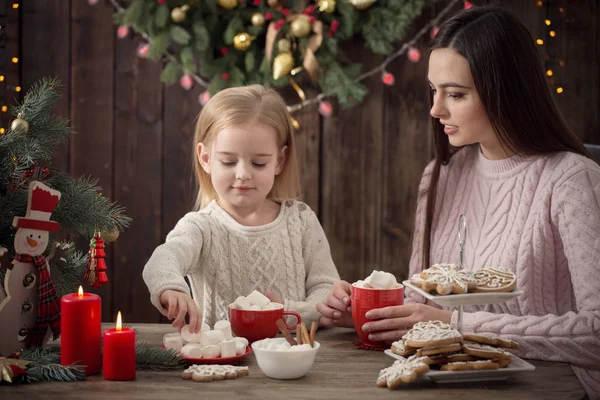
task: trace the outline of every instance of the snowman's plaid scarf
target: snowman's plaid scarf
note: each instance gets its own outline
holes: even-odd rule
[[[60,334],[60,306],[53,281],[52,281],[45,257],[41,256],[33,257],[27,254],[18,254],[14,257],[16,261],[27,263],[34,263],[38,270],[38,294],[37,317],[33,326],[29,331],[26,340],[28,345],[38,347],[43,345],[43,341],[47,331],[47,327],[50,326],[53,335],[53,339],[57,339]]]

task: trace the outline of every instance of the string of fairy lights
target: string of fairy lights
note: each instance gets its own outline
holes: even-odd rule
[[[10,101],[22,90],[19,81],[19,68],[18,45],[10,45],[9,35],[13,31],[18,32],[18,29],[13,29],[9,34],[9,21],[18,21],[20,4],[17,2],[4,2],[4,6],[0,10],[0,109],[2,125],[9,119],[8,114]],[[0,126],[0,135],[6,134],[6,128],[3,126]],[[18,41],[13,42],[18,43]]]
[[[536,0],[536,6],[540,8],[545,7],[544,25],[545,29],[544,34],[537,37],[535,41],[537,45],[543,47],[544,53],[544,58],[545,72],[553,89],[558,94],[564,93],[564,88],[558,83],[560,79],[560,71],[564,68],[566,63],[564,58],[555,56],[551,51],[557,46],[552,46],[553,41],[558,37],[557,29],[558,23],[556,23],[556,10],[563,19],[565,14],[565,8],[559,5],[553,0]]]

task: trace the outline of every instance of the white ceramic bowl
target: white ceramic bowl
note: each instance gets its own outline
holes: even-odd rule
[[[319,342],[315,340],[313,348],[297,351],[279,351],[262,348],[265,341],[278,341],[278,344],[282,344],[287,340],[281,338],[266,339],[255,342],[251,345],[259,367],[265,375],[272,378],[279,379],[296,379],[305,375],[313,365],[315,357],[320,346]]]

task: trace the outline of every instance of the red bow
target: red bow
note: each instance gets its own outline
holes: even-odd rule
[[[34,263],[38,270],[38,293],[37,316],[33,327],[29,330],[26,341],[29,346],[39,347],[43,345],[43,341],[49,325],[55,340],[60,336],[60,306],[53,281],[52,281],[45,257],[41,256],[33,257],[27,254],[16,254],[15,260],[21,262]]]

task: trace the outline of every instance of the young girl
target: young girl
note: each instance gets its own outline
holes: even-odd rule
[[[294,200],[299,195],[299,181],[294,136],[283,99],[274,91],[257,85],[223,90],[216,94],[206,105],[200,114],[195,131],[194,144],[195,171],[199,187],[195,211],[185,215],[168,235],[165,242],[155,250],[144,269],[143,278],[149,289],[152,303],[180,330],[188,313],[191,332],[198,332],[203,318],[210,326],[220,319],[228,319],[228,306],[239,296],[245,296],[256,290],[283,304],[285,309],[298,312],[307,323],[317,319],[316,304],[324,299],[339,276],[331,257],[329,244],[314,212],[304,203]],[[189,279],[192,296],[184,277]]]
[[[554,105],[533,40],[527,30],[512,14],[498,8],[477,7],[460,12],[442,25],[434,40],[429,61],[428,79],[431,90],[431,110],[436,158],[425,170],[420,187],[409,277],[434,263],[448,262],[459,263],[457,228],[459,216],[465,214],[468,227],[465,252],[465,267],[471,269],[501,266],[514,270],[523,295],[506,303],[466,308],[462,326],[465,333],[497,335],[521,343],[521,357],[570,363],[589,394],[597,393],[600,388],[600,269],[600,168],[581,143],[569,130]],[[405,305],[374,310],[366,315],[374,321],[361,326],[376,340],[397,340],[418,321],[438,320],[457,325],[457,312],[425,305],[423,297],[408,289]],[[336,282],[327,302],[318,306],[324,325],[352,326],[347,308],[351,302],[348,282]]]

